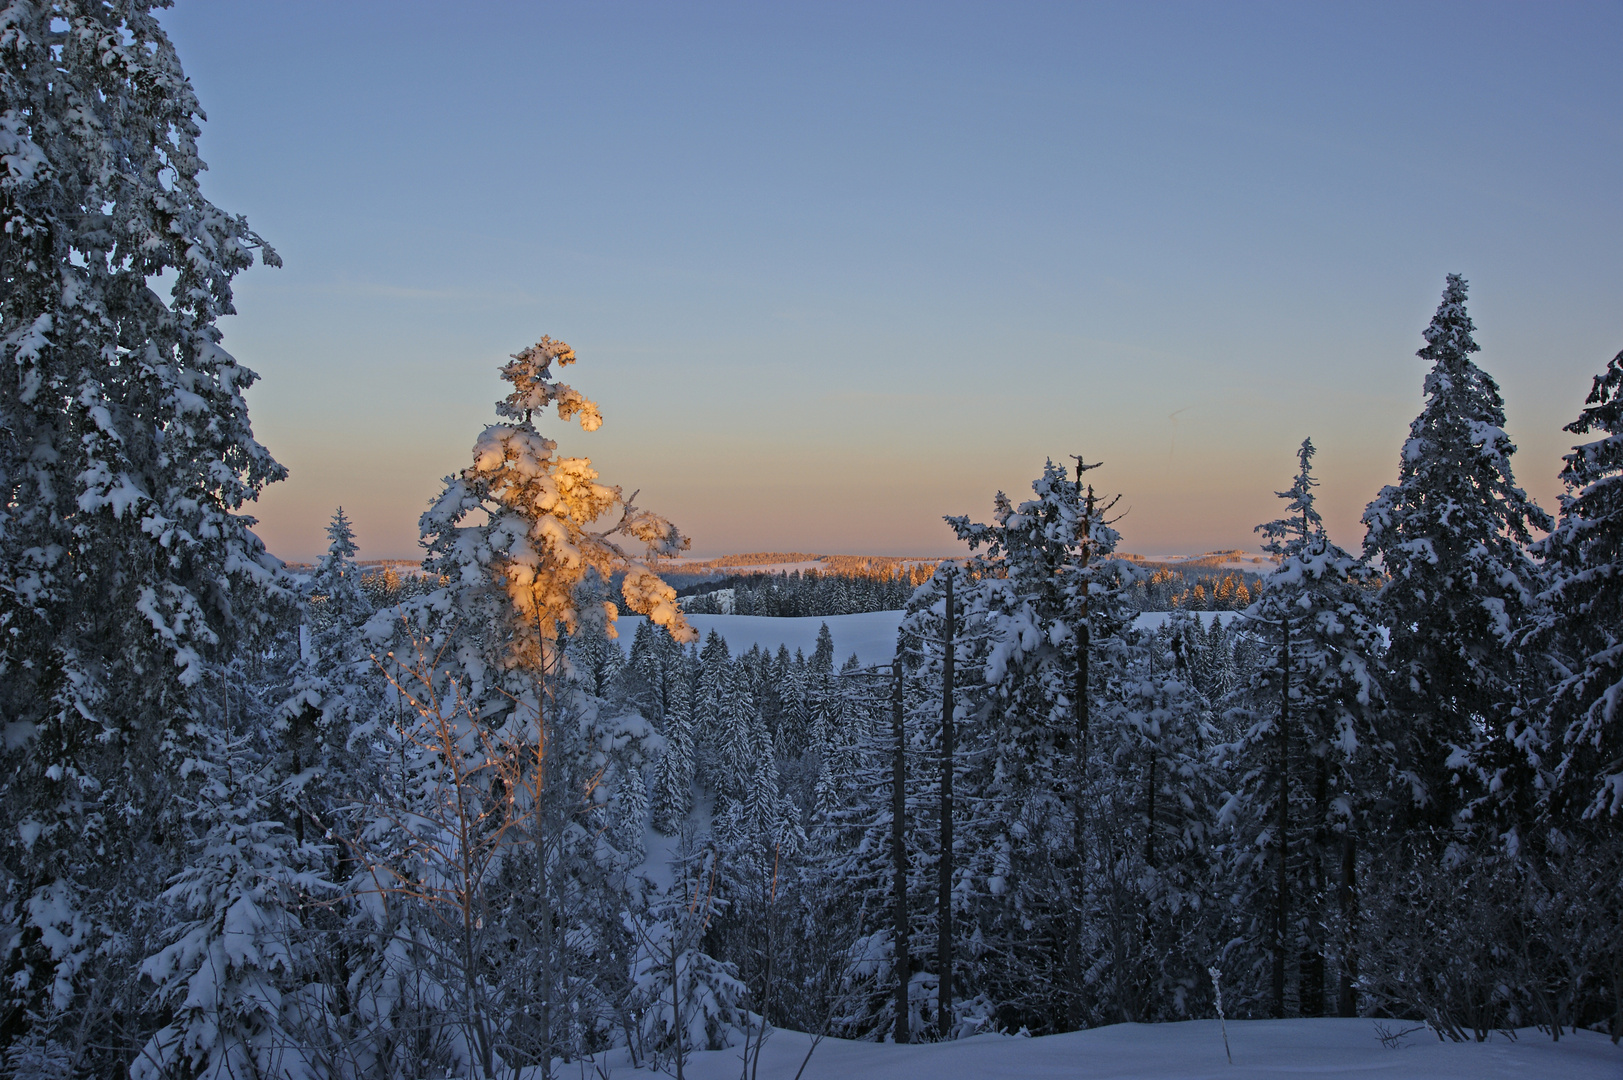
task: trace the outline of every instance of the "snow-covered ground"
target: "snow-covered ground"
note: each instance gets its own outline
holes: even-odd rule
[[[1125,1024],[1038,1038],[983,1035],[955,1042],[905,1046],[824,1039],[802,1073],[803,1080],[1059,1080],[1231,1080],[1309,1078],[1316,1080],[1511,1080],[1616,1080],[1623,1075],[1623,1049],[1596,1032],[1570,1033],[1557,1042],[1530,1028],[1513,1041],[1497,1034],[1485,1043],[1442,1043],[1423,1029],[1405,1037],[1397,1048],[1384,1046],[1372,1021],[1364,1019],[1230,1021],[1227,1026],[1234,1064],[1229,1065],[1216,1019],[1152,1025]],[[811,1038],[798,1032],[776,1031],[766,1040],[758,1074],[760,1080],[792,1080],[805,1057]],[[693,1054],[684,1071],[688,1080],[737,1080],[742,1066],[740,1048]],[[611,1076],[647,1076],[623,1064]],[[1384,1020],[1389,1031],[1414,1025]]]
[[[714,629],[726,640],[733,656],[747,651],[756,644],[774,653],[782,644],[792,653],[799,648],[809,656],[814,649],[821,624],[828,623],[833,640],[836,666],[842,665],[853,652],[864,665],[888,663],[894,655],[896,635],[903,613],[896,610],[836,616],[784,617],[690,614],[686,618],[704,636]],[[622,615],[617,621],[622,647],[628,650],[642,616]],[[1136,625],[1151,629],[1165,623],[1168,613],[1151,612],[1138,615]],[[1240,617],[1237,612],[1195,612],[1204,624],[1218,618],[1227,624]]]

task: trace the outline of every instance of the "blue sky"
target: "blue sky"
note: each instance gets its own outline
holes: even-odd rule
[[[593,456],[603,475],[679,521],[699,551],[945,552],[954,548],[941,514],[989,515],[993,491],[1024,492],[1048,455],[1104,459],[1098,484],[1123,493],[1125,547],[1150,554],[1255,546],[1251,526],[1273,517],[1303,435],[1320,446],[1321,506],[1337,540],[1355,547],[1363,505],[1395,475],[1400,444],[1421,402],[1420,336],[1450,270],[1469,277],[1482,363],[1505,388],[1518,477],[1547,506],[1588,380],[1623,346],[1623,67],[1623,5],[418,4],[183,1],[163,16],[204,105],[209,196],[250,220],[287,262],[243,275],[225,345],[264,378],[250,394],[256,432],[293,474],[260,500],[261,533],[284,558],[308,558],[338,503],[355,519],[364,557],[413,556],[416,516],[492,417],[500,361],[545,333],[568,340],[582,356],[569,379],[604,408],[600,432],[557,431],[564,452]]]

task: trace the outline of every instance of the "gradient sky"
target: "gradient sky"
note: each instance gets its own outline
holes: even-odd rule
[[[1482,364],[1504,387],[1519,480],[1547,506],[1589,380],[1623,344],[1623,4],[1515,4],[534,4],[182,0],[163,17],[207,112],[205,190],[222,208],[245,214],[287,262],[242,275],[225,345],[264,378],[249,394],[256,433],[293,474],[260,500],[261,536],[284,559],[310,558],[336,504],[355,520],[363,557],[415,557],[417,515],[492,419],[503,357],[550,333],[579,351],[568,381],[602,404],[604,428],[548,432],[683,527],[700,553],[766,550],[924,554],[955,550],[943,513],[988,517],[994,490],[1023,495],[1047,456],[1104,459],[1096,482],[1122,494],[1124,547],[1149,554],[1257,546],[1251,526],[1273,517],[1305,434],[1320,448],[1321,506],[1338,542],[1357,546],[1363,505],[1396,475],[1399,447],[1421,403],[1421,336],[1450,270],[1469,277]]]

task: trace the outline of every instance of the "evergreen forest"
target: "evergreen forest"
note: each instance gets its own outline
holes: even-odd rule
[[[1465,279],[1450,274],[1419,351],[1425,400],[1354,552],[1332,543],[1315,504],[1314,444],[1278,464],[1278,517],[1256,528],[1273,562],[1264,575],[1151,569],[1119,555],[1109,471],[1061,446],[1019,498],[989,491],[990,519],[947,518],[968,558],[880,575],[745,575],[728,583],[736,613],[816,617],[852,611],[904,611],[892,662],[875,667],[840,658],[827,628],[811,654],[745,649],[696,631],[661,567],[689,546],[679,527],[557,447],[562,426],[600,427],[597,403],[561,379],[576,351],[545,336],[501,368],[506,395],[421,519],[422,576],[366,574],[346,513],[333,513],[322,559],[299,571],[277,560],[254,535],[253,500],[285,471],[253,436],[244,393],[257,379],[221,346],[236,274],[279,258],[250,225],[202,195],[198,101],[148,3],[9,4],[0,18],[0,485],[0,1077],[274,1078],[278,1080],[585,1075],[585,1058],[612,1047],[677,1076],[693,1052],[735,1046],[748,1063],[772,1028],[897,1043],[1215,1016],[1282,1017],[1420,1017],[1445,1040],[1511,1029],[1623,1031],[1623,352],[1600,367],[1572,433],[1559,506],[1541,509],[1516,483],[1500,388],[1479,363]],[[647,616],[621,641],[621,613]]]

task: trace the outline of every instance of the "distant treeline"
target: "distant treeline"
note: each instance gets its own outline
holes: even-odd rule
[[[933,575],[933,566],[915,563],[885,574],[873,569],[866,573],[820,573],[816,571],[735,575],[679,589],[683,608],[690,613],[795,617],[840,615],[864,612],[902,609],[917,587]]]
[[[821,573],[815,570],[770,573],[755,572],[693,582],[677,587],[685,611],[697,614],[728,614],[793,617],[819,617],[904,608],[914,590],[933,576],[934,566],[913,562],[887,567],[879,560],[851,558],[851,562],[877,564],[857,572]],[[1262,594],[1262,579],[1257,575],[1198,566],[1157,569],[1150,573],[1138,567],[1139,578],[1125,591],[1129,606],[1141,611],[1217,611],[1245,609]]]
[[[380,562],[381,569],[364,571],[359,578],[360,590],[375,607],[389,607],[416,596],[423,595],[446,583],[439,576],[432,576],[414,569],[413,564]],[[408,572],[402,576],[396,566],[405,566]]]
[[[1126,594],[1128,604],[1142,611],[1165,611],[1180,610],[1205,611],[1242,610],[1256,600],[1263,588],[1261,576],[1251,574],[1191,566],[1158,569],[1134,582]]]
[[[740,567],[819,562],[826,572],[843,573],[864,576],[891,576],[915,564],[933,565],[941,560],[937,557],[911,557],[856,555],[830,555],[800,552],[759,552],[723,556],[714,559],[682,563],[675,571],[678,575],[699,572],[714,573]]]
[[[791,617],[821,617],[904,608],[916,587],[932,578],[935,566],[921,561],[855,556],[827,556],[824,563],[839,567],[838,571],[755,572],[697,579],[667,573],[686,611],[697,614],[730,614]],[[1139,577],[1125,592],[1129,606],[1141,611],[1210,611],[1243,610],[1262,594],[1262,579],[1256,575],[1192,564],[1154,569],[1135,565]],[[359,578],[362,590],[376,606],[390,606],[438,587],[443,582],[406,564],[379,563]],[[610,584],[610,595],[618,593],[618,575]]]

